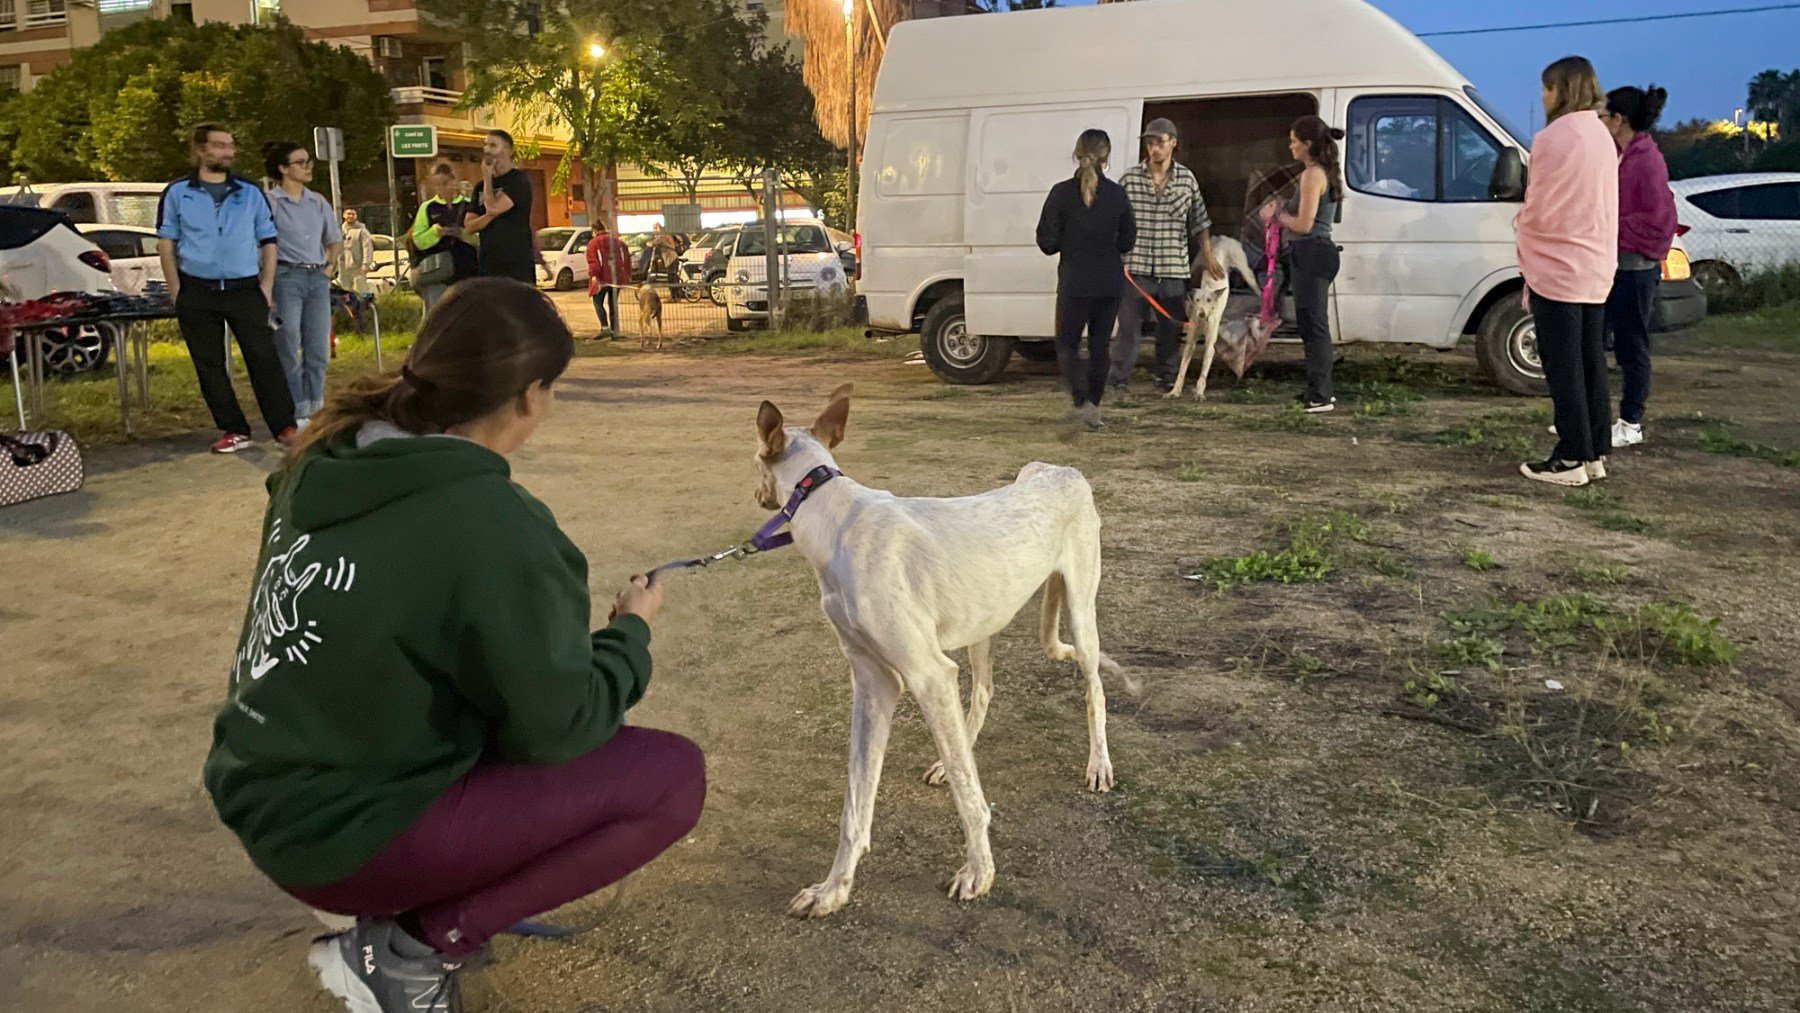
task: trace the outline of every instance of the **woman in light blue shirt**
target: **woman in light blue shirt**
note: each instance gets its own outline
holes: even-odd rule
[[[331,308],[328,266],[336,264],[344,238],[334,210],[324,197],[307,186],[313,178],[313,161],[306,149],[296,143],[279,141],[264,145],[265,169],[275,184],[268,194],[277,233],[277,265],[273,291],[277,349],[301,426],[323,406],[331,324]]]

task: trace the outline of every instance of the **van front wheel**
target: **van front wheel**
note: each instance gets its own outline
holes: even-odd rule
[[[1548,390],[1542,360],[1537,347],[1537,334],[1534,320],[1513,294],[1505,295],[1489,309],[1482,319],[1476,339],[1477,359],[1484,371],[1501,386],[1514,393],[1529,396],[1547,396]]]
[[[978,335],[968,331],[961,294],[944,297],[934,304],[926,315],[921,328],[921,351],[927,363],[936,375],[951,384],[976,385],[991,383],[1003,372],[1013,353],[1013,338]]]

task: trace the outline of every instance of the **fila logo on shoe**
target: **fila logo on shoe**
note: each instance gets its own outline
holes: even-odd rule
[[[365,976],[374,976],[376,968],[372,945],[365,945],[362,950],[363,956],[363,964]]]

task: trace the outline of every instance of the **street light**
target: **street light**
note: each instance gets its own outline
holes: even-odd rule
[[[604,57],[606,51],[604,46],[598,42],[594,42],[589,44],[587,52],[590,59],[598,61]]]
[[[857,166],[857,122],[856,118],[857,78],[857,51],[855,35],[856,7],[855,0],[843,0],[842,9],[844,16],[849,77],[848,120],[847,138],[848,142],[846,188],[846,215],[848,231],[854,233],[857,228],[855,209],[855,193]]]

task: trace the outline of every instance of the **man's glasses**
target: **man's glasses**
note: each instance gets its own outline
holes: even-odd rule
[[[309,168],[314,165],[314,160],[308,157],[300,160],[288,161],[287,165],[291,167],[304,167]]]

